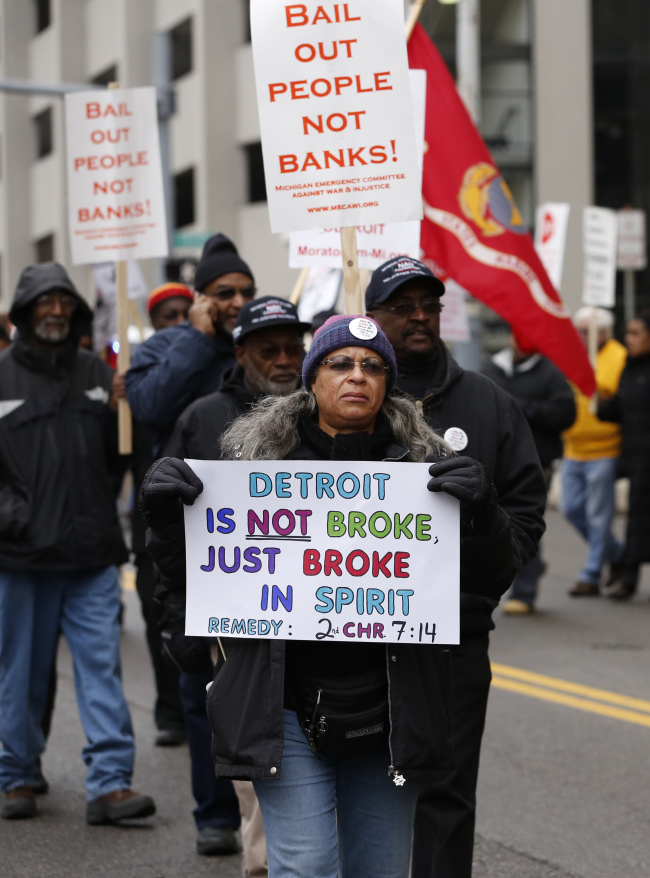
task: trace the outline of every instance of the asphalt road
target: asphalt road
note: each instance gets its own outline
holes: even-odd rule
[[[647,571],[638,597],[626,606],[601,599],[570,600],[566,594],[584,555],[579,541],[557,513],[551,512],[544,551],[550,567],[543,583],[538,614],[529,618],[505,618],[498,609],[492,643],[495,678],[489,709],[480,776],[475,878],[650,878],[650,790],[648,764],[650,744],[650,678],[648,671],[648,632],[650,628],[650,577]],[[187,748],[165,750],[153,747],[152,683],[136,595],[126,592],[127,618],[122,640],[125,684],[136,730],[138,749],[134,787],[155,797],[159,814],[134,828],[89,827],[85,824],[84,769],[80,754],[84,741],[75,701],[70,660],[63,643],[59,659],[59,688],[49,749],[44,758],[44,771],[53,789],[39,800],[42,816],[37,820],[0,824],[0,878],[232,878],[241,874],[240,857],[206,858],[196,856]]]

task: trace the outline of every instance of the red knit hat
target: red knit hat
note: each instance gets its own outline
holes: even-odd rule
[[[194,295],[188,286],[175,282],[168,282],[154,289],[150,294],[148,299],[147,308],[148,313],[150,316],[154,308],[162,302],[170,298],[177,297],[182,297],[194,302]]]

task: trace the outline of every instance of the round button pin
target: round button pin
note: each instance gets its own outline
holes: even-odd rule
[[[467,447],[469,439],[466,433],[462,428],[452,427],[447,429],[444,435],[444,439],[451,447],[455,451],[462,451]]]
[[[370,340],[376,337],[378,330],[374,322],[366,318],[356,318],[351,321],[348,328],[351,334],[355,337],[361,340]]]

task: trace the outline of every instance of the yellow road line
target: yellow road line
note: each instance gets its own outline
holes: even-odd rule
[[[650,727],[650,715],[608,705],[539,687],[494,675],[492,682],[494,687],[584,711],[644,726]]]
[[[510,678],[524,683],[528,683],[558,691],[593,699],[599,701],[632,709],[650,714],[650,701],[623,695],[605,690],[595,688],[501,664],[492,663],[492,671],[501,677]],[[499,688],[508,688],[504,685]]]

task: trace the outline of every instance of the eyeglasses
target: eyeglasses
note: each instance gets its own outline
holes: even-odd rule
[[[276,359],[283,353],[290,359],[301,358],[304,353],[304,347],[300,344],[295,344],[284,346],[274,346],[270,345],[262,347],[251,347],[250,349],[256,353],[260,358],[266,361],[272,361]]]
[[[239,295],[246,299],[253,299],[258,289],[253,286],[241,289],[228,287],[212,292],[205,292],[204,295],[222,302],[228,301]]]
[[[392,305],[385,305],[381,304],[373,306],[373,310],[381,310],[390,312],[399,317],[409,317],[418,310],[422,310],[425,315],[431,315],[440,314],[444,306],[439,300],[426,300],[419,303],[407,302],[402,302]]]
[[[363,372],[372,377],[379,377],[390,369],[384,364],[382,360],[378,358],[368,357],[361,361],[352,359],[349,355],[336,355],[325,359],[318,364],[321,365],[328,365],[330,369],[336,373],[347,373],[353,371],[356,364],[360,365]]]
[[[72,296],[65,294],[59,294],[55,293],[41,295],[37,300],[38,306],[49,309],[53,309],[58,304],[63,311],[73,311],[78,304],[77,299]]]

